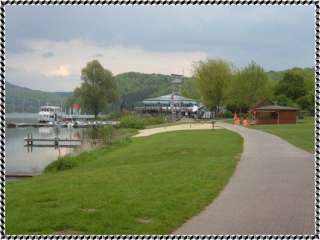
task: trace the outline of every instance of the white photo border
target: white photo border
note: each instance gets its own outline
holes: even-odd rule
[[[319,134],[320,128],[320,43],[320,1],[314,0],[148,0],[55,0],[0,0],[0,13],[1,43],[0,47],[1,53],[1,69],[0,90],[1,88],[0,103],[1,119],[0,124],[1,128],[0,137],[0,151],[1,155],[0,170],[0,183],[1,187],[0,194],[0,238],[3,239],[59,239],[91,239],[100,240],[104,239],[117,240],[123,239],[134,240],[147,239],[166,240],[173,239],[178,240],[205,239],[212,240],[225,239],[229,240],[240,239],[250,240],[257,239],[261,239],[265,240],[270,239],[320,239],[320,204],[319,200],[320,194],[320,157],[319,142],[320,138]],[[315,100],[315,191],[315,233],[311,235],[6,235],[5,232],[5,6],[10,5],[102,5],[313,5],[315,8]]]

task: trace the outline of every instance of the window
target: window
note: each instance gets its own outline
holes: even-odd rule
[[[258,112],[257,114],[258,118],[263,119],[277,119],[278,117],[278,113],[276,112]]]

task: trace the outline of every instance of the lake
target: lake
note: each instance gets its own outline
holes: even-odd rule
[[[75,153],[80,151],[80,149],[68,148],[62,148],[56,149],[53,147],[33,147],[32,152],[28,152],[26,147],[24,147],[24,139],[28,134],[32,134],[34,138],[52,138],[56,137],[72,139],[82,139],[83,129],[65,128],[44,127],[38,128],[29,127],[27,128],[6,128],[5,137],[5,164],[6,174],[14,173],[29,174],[37,174],[42,172],[47,165],[55,160],[60,156]],[[6,114],[6,122],[27,123],[37,122],[38,118],[38,114],[22,113],[16,113],[12,114]]]

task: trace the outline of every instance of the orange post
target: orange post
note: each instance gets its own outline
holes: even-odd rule
[[[240,123],[240,119],[238,115],[237,117],[237,113],[234,113],[234,117],[233,118],[234,124],[239,125]]]
[[[249,124],[249,122],[247,118],[244,118],[242,122],[243,127],[244,126],[248,126]]]

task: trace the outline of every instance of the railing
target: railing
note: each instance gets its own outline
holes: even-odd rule
[[[33,138],[32,134],[28,134],[26,138],[24,138],[25,144],[24,146],[28,148],[28,153],[34,147],[52,147],[57,148],[61,147],[66,148],[71,148],[80,147],[82,143],[82,140],[72,139],[62,139],[57,137],[49,139],[47,138]],[[42,142],[43,143],[41,145],[40,142]],[[45,144],[43,144],[44,141]],[[67,144],[65,143],[69,143],[69,144]],[[72,144],[70,144],[70,143],[74,143]]]

